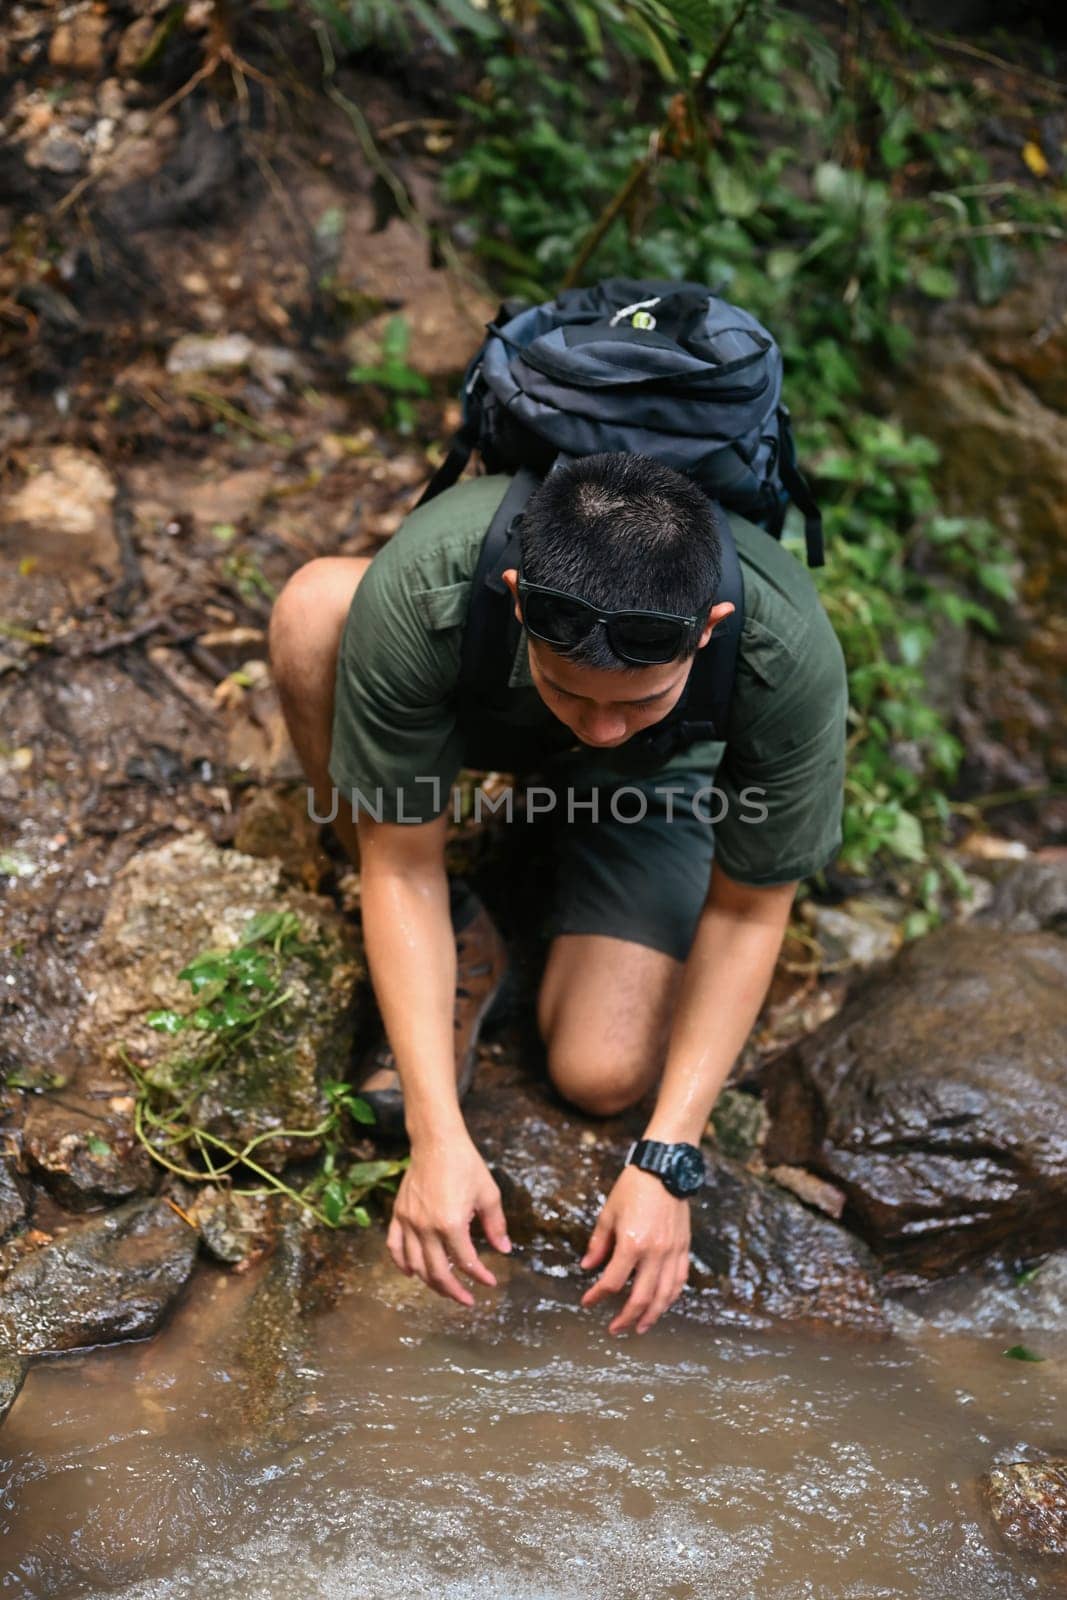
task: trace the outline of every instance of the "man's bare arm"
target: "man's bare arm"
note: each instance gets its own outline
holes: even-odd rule
[[[751,1031],[772,978],[796,892],[796,882],[767,888],[740,885],[715,865],[694,943],[684,971],[655,1111],[645,1131],[645,1138],[698,1143],[715,1101]]]
[[[399,1268],[465,1305],[474,1303],[469,1291],[456,1276],[456,1269],[490,1286],[497,1280],[475,1253],[470,1234],[471,1221],[478,1215],[491,1246],[504,1251],[510,1249],[497,1187],[467,1132],[456,1092],[453,1021],[456,963],[444,860],[446,816],[432,822],[410,826],[360,819],[359,832],[362,907],[365,944],[376,995],[402,1084],[412,1160],[398,1191],[387,1246]]]
[[[714,1103],[753,1026],[773,974],[795,894],[796,883],[760,889],[738,884],[715,866],[699,926],[683,977],[657,1102],[643,1136],[666,1142],[698,1143]],[[613,1318],[608,1331],[617,1333],[633,1326],[645,1333],[680,1293],[688,1276],[690,1233],[689,1203],[671,1196],[657,1177],[631,1166],[624,1169],[608,1197],[581,1265],[589,1270],[605,1267],[595,1285],[582,1298],[587,1307],[623,1290],[632,1274],[634,1282],[624,1308]]]

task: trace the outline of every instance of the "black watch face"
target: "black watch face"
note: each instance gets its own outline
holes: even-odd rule
[[[673,1160],[670,1175],[672,1186],[680,1194],[691,1194],[701,1187],[705,1174],[704,1162],[700,1151],[694,1147],[688,1146],[677,1151]]]

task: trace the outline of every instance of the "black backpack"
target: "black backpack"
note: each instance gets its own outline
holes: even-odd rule
[[[519,629],[501,572],[518,564],[520,514],[539,483],[560,462],[599,452],[646,453],[693,478],[715,500],[779,538],[790,500],[804,513],[808,564],[823,564],[822,517],[797,467],[788,412],[781,400],[782,356],[773,338],[751,315],[695,283],[612,279],[593,287],[564,291],[553,302],[531,307],[505,302],[468,369],[463,390],[463,419],[444,460],[419,501],[420,506],[456,482],[475,449],[488,471],[515,475],[483,543],[472,587],[458,688],[460,721],[468,730],[472,764],[480,764],[477,747],[485,710],[503,706]],[[733,601],[735,612],[698,654],[684,699],[663,722],[635,737],[661,758],[699,739],[724,738],[744,614],[743,584],[736,548],[724,518],[723,579],[716,599]]]

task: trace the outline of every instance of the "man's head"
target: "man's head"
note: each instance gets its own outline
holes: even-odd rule
[[[529,656],[534,683],[549,709],[587,744],[604,747],[617,745],[667,716],[683,692],[696,650],[706,645],[713,627],[732,612],[732,605],[711,605],[721,577],[721,547],[715,508],[695,483],[647,456],[612,453],[583,458],[554,470],[527,503],[521,528],[522,577],[526,582],[580,598],[604,613],[632,610],[699,619],[694,627],[677,629],[669,661],[641,667],[619,655],[604,624],[595,624],[569,647],[559,648],[529,635]],[[518,570],[504,572],[522,620]]]

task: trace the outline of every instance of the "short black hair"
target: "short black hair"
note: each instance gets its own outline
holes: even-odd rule
[[[574,594],[605,610],[644,609],[691,616],[717,594],[723,568],[718,508],[691,479],[644,454],[603,453],[570,461],[554,469],[529,499],[521,524],[522,576],[529,581]],[[579,645],[559,653],[576,664],[610,670],[632,670],[611,648],[604,628],[595,628]],[[696,652],[695,636],[679,650],[679,660]]]

